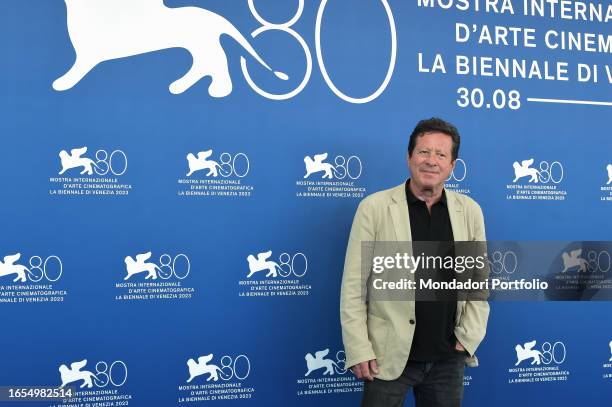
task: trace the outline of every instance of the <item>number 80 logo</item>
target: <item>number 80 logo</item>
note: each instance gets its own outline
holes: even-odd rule
[[[61,259],[57,256],[54,255],[46,257],[44,261],[40,256],[32,256],[29,260],[29,269],[27,270],[29,279],[33,282],[39,282],[44,278],[50,282],[55,282],[59,280],[63,272],[63,265]],[[55,266],[51,265],[55,264]]]
[[[455,167],[449,176],[446,180],[446,182],[453,181],[457,182],[461,182],[466,178],[467,174],[467,167],[465,161],[457,157]]]
[[[308,45],[301,35],[291,28],[301,17],[304,7],[304,0],[299,0],[297,11],[291,19],[283,23],[273,23],[266,20],[257,11],[253,0],[249,0],[248,4],[253,17],[262,25],[250,34],[254,38],[267,31],[281,31],[294,38],[302,48],[305,56],[306,64],[305,73],[299,85],[291,91],[283,94],[274,94],[261,89],[253,80],[248,71],[246,59],[241,56],[241,68],[246,81],[252,89],[263,97],[274,100],[284,100],[292,98],[301,92],[307,84],[312,73],[312,54]],[[392,77],[396,61],[397,49],[397,34],[393,14],[387,0],[380,0],[385,10],[388,19],[391,37],[391,53],[387,73],[382,83],[377,90],[368,96],[359,98],[349,96],[338,89],[331,79],[324,62],[321,44],[321,29],[322,21],[328,0],[322,0],[317,13],[315,29],[315,48],[317,60],[324,80],[333,93],[346,102],[358,104],[367,103],[379,97],[387,87]]]

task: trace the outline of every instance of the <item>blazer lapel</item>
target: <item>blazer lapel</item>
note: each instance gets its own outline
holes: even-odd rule
[[[445,190],[447,197],[447,204],[453,235],[454,241],[468,241],[467,231],[465,223],[464,207],[456,196],[454,192]]]
[[[405,183],[394,188],[391,196],[392,200],[389,209],[396,238],[396,244],[395,253],[405,253],[409,255],[413,254],[411,230],[407,200],[405,190]],[[414,294],[410,295],[407,291],[407,296],[405,301],[389,301],[389,309],[394,308],[399,315],[408,315],[414,318]],[[415,274],[407,270],[403,270],[402,276],[407,279],[414,281]]]
[[[461,202],[455,193],[451,191],[445,190],[447,197],[447,205],[453,233],[454,242],[465,241],[469,241],[465,217],[464,208]],[[461,299],[462,297],[460,293],[457,303],[457,308],[455,324],[457,326],[459,325],[466,305],[466,301]],[[455,250],[458,250],[457,245]],[[456,256],[457,252],[455,252]]]
[[[405,191],[405,184],[402,184],[394,188],[392,195],[392,202],[389,208],[391,215],[397,241],[404,242],[411,241],[411,235],[409,215]]]

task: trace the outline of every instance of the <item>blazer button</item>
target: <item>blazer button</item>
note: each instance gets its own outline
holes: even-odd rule
[[[412,326],[413,325],[415,324],[415,320],[414,319],[410,319],[409,322]]]

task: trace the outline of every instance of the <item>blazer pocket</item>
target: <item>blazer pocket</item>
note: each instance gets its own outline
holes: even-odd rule
[[[389,331],[390,329],[390,323],[386,320],[372,314],[368,314],[367,326],[369,339],[372,344],[373,350],[378,361],[384,358],[387,345]]]

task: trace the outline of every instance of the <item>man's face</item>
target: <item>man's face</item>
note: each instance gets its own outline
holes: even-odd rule
[[[411,181],[417,189],[436,189],[443,186],[444,182],[450,175],[455,165],[455,161],[451,159],[452,142],[452,138],[448,135],[438,132],[434,132],[425,134],[416,139],[416,144],[411,156],[408,157],[408,164],[411,174]]]

